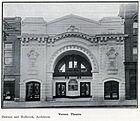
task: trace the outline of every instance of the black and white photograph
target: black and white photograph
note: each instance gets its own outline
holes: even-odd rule
[[[53,108],[62,109],[71,108],[71,110],[77,108],[83,109],[110,108],[131,108],[138,109],[138,1],[116,1],[88,2],[72,1],[38,2],[40,1],[28,2],[13,2],[2,2],[2,22],[1,61],[1,109],[33,109],[40,108],[47,109]],[[69,115],[82,115],[72,113]]]

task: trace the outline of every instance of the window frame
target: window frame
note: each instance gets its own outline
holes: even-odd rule
[[[4,43],[4,65],[13,65],[13,43],[11,42],[9,43]],[[6,48],[6,44],[12,45],[11,46],[11,48]],[[6,54],[7,51],[7,53],[10,52],[11,54],[12,55],[8,57]],[[6,60],[8,59],[9,60],[10,58],[10,63],[8,62],[7,64]],[[6,58],[6,56],[7,56],[7,57]]]
[[[57,63],[55,67],[53,76],[55,77],[60,76],[65,76],[66,79],[68,77],[69,79],[69,76],[77,76],[79,78],[82,76],[92,76],[91,70],[92,70],[90,62],[83,57],[79,55],[75,54],[71,54],[73,55],[67,55],[60,59]],[[65,64],[65,72],[61,72],[59,71],[63,64]],[[87,71],[82,72],[81,68],[81,64],[83,64],[85,66],[86,70]],[[69,68],[69,61],[72,61],[72,66],[73,68]],[[77,67],[74,68],[74,61],[75,62],[77,62]]]
[[[70,79],[68,83],[68,91],[78,91],[78,81],[75,79]]]

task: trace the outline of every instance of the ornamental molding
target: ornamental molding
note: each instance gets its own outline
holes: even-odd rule
[[[64,32],[66,33],[59,34],[51,38],[50,39],[52,40],[47,42],[52,42],[53,43],[63,39],[66,38],[72,37],[84,39],[92,43],[95,42],[96,42],[96,41],[95,37],[91,36],[90,35],[78,32]]]
[[[70,26],[70,28],[68,28],[67,32],[52,36],[45,34],[47,35],[40,35],[42,34],[36,35],[37,34],[33,35],[34,34],[24,35],[24,33],[21,37],[21,42],[24,43],[29,43],[31,41],[36,41],[40,43],[54,43],[65,38],[69,38],[72,37],[84,39],[92,43],[106,42],[114,40],[117,42],[123,42],[124,40],[127,36],[128,35],[122,34],[106,34],[90,35],[79,32],[77,31],[79,31],[77,27],[76,29],[75,26]]]
[[[33,49],[31,49],[27,54],[28,59],[29,57],[31,67],[35,67],[35,64],[37,59],[39,55],[40,54]]]
[[[55,63],[59,56],[63,53],[71,50],[75,50],[81,52],[85,55],[87,56],[87,57],[90,61],[92,68],[92,72],[94,73],[99,72],[99,69],[97,61],[94,55],[87,49],[83,47],[75,45],[67,45],[69,46],[65,46],[56,51],[51,57],[50,60],[49,64],[50,63],[49,69],[48,70],[52,72],[53,72],[55,67],[54,68]]]
[[[73,25],[71,25],[67,30],[67,32],[79,32],[79,29],[77,28]]]
[[[117,75],[118,71],[117,63],[116,58],[119,54],[120,53],[116,52],[116,51],[112,46],[106,54],[108,58],[108,68],[107,69],[108,75]]]
[[[107,55],[109,59],[116,59],[116,56],[118,56],[118,52],[116,52],[116,51],[112,46],[110,49],[106,54]]]

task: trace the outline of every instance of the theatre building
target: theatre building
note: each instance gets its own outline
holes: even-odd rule
[[[49,22],[44,21],[44,19],[35,17],[34,18],[28,17],[24,19],[21,24],[21,36],[19,36],[19,41],[21,41],[20,56],[20,72],[19,95],[20,101],[37,101],[64,100],[92,100],[90,101],[99,100],[99,101],[106,100],[125,100],[125,80],[124,57],[124,42],[127,37],[124,33],[124,27],[122,19],[119,17],[106,17],[98,21],[91,20],[89,19],[74,15],[68,15]]]

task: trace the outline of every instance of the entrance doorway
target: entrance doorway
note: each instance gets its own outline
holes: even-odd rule
[[[4,97],[3,96],[4,100],[14,100],[15,94],[15,81],[5,81],[4,84],[4,95],[3,93]]]
[[[119,82],[113,81],[107,81],[109,82],[105,82],[104,87],[104,98],[109,100],[118,99],[119,99]]]
[[[56,97],[65,97],[66,95],[66,83],[64,82],[56,82]]]
[[[40,83],[39,82],[35,82],[34,81],[26,83],[26,101],[40,101]]]
[[[90,82],[80,82],[80,96],[83,97],[89,97],[90,95]]]

